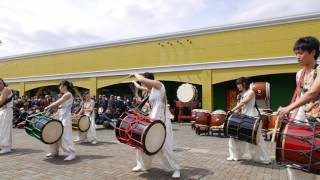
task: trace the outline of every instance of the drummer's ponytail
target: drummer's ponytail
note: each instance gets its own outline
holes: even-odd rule
[[[3,84],[5,88],[6,86],[7,88],[7,85],[1,77],[0,80]]]
[[[73,88],[73,84],[70,82],[66,80],[62,80],[59,85],[62,86],[60,85],[66,86],[68,91],[71,92],[72,92]]]
[[[156,79],[155,78],[153,73],[146,72],[142,75],[146,78],[152,80]]]

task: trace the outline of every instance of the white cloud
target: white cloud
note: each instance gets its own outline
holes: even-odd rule
[[[303,13],[314,11],[319,11],[318,0],[293,1],[291,0],[271,0],[267,1],[253,0],[241,0],[237,1],[231,0],[121,0],[116,1],[112,0],[79,0],[75,1],[67,0],[2,0],[0,6],[0,39],[4,42],[0,46],[0,57],[17,54],[75,46],[121,39],[145,36],[154,34],[165,33],[183,30],[251,20]]]

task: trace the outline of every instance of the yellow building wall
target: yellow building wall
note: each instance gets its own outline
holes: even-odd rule
[[[4,61],[0,61],[0,77],[5,78],[12,78],[61,74],[125,69],[199,63],[264,58],[273,57],[292,56],[292,46],[298,37],[310,35],[320,38],[320,20],[309,20],[309,21],[255,28],[216,33],[175,39],[157,41],[89,50],[43,56],[16,60]],[[157,73],[156,78],[160,80],[186,82],[202,85],[202,92],[203,106],[205,109],[212,110],[213,94],[212,84],[214,84],[235,79],[241,76],[252,76],[282,73],[295,72],[299,69],[299,65],[282,65],[278,66],[251,67],[226,69],[204,70],[177,72]],[[111,77],[99,77],[76,79],[71,80],[75,86],[89,89],[91,95],[97,95],[97,90],[103,87],[124,82],[129,82],[133,80],[125,76],[115,76]],[[12,83],[8,86],[19,91],[21,96],[29,90],[45,86],[57,85],[60,80],[51,80],[47,81],[41,81]]]
[[[208,34],[183,38],[158,41],[96,49],[37,57],[15,60],[5,61],[0,62],[0,66],[2,70],[0,73],[0,77],[7,78],[36,76],[71,73],[87,72],[135,68],[187,64],[235,60],[244,59],[254,59],[259,58],[289,56],[292,55],[292,47],[297,38],[302,36],[309,35],[320,37],[320,20],[310,20],[308,21],[255,28]],[[192,41],[191,45],[187,40]]]

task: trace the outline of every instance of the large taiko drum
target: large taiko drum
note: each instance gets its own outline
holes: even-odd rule
[[[161,120],[157,120],[149,118],[149,117],[137,112],[127,112],[121,116],[118,120],[115,129],[115,133],[116,137],[120,142],[136,148],[137,149],[142,151],[148,155],[153,155],[160,151],[165,141],[166,135],[166,129],[165,125]]]
[[[197,95],[197,91],[196,87],[191,84],[185,83],[187,84],[183,84],[178,87],[177,92],[177,97],[179,100],[180,101],[186,103],[194,101]]]
[[[211,113],[211,126],[219,126],[223,125],[226,119],[226,115],[227,115],[225,111],[221,110],[215,110],[215,111]]]
[[[202,109],[198,109],[196,112],[195,123],[197,124],[209,126],[210,124],[211,116],[209,112],[209,111]]]
[[[46,113],[42,112],[34,115],[28,116],[26,120],[25,129],[26,133],[32,136],[46,144],[52,144],[58,141],[59,141],[62,136],[63,132],[63,126],[61,122],[61,121],[54,119],[54,117]]]
[[[276,151],[276,159],[278,163],[288,164],[292,167],[296,168],[316,174],[320,174],[320,122],[312,123],[300,122],[283,120],[280,127],[280,131],[276,142],[277,146]]]
[[[250,85],[253,90],[254,90],[256,95],[256,99],[265,99],[269,100],[270,98],[270,84],[267,82],[255,82]]]
[[[73,117],[72,120],[72,125],[73,129],[78,130],[82,132],[87,132],[89,129],[91,125],[91,122],[89,117],[85,115],[83,115],[79,117]]]
[[[228,117],[227,121],[224,126],[225,128],[225,135],[228,137],[232,137],[241,141],[244,141],[253,144],[257,145],[260,139],[261,135],[261,133],[262,123],[260,123],[260,119],[255,117],[253,117],[238,113],[233,113]]]

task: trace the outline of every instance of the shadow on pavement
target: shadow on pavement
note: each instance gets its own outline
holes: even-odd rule
[[[11,150],[13,151],[7,155],[9,155],[20,156],[32,154],[38,153],[42,153],[44,151],[42,150],[35,149],[21,148],[16,148]]]
[[[88,142],[80,143],[75,143],[76,145],[87,146],[96,146],[111,145],[118,144],[120,143],[109,141],[98,141],[98,143],[93,145],[93,144],[88,143],[90,142],[86,143]]]
[[[272,169],[284,169],[287,167],[285,166],[281,166],[274,161],[276,160],[272,160],[271,164],[268,165],[252,161],[246,160],[239,160],[242,162],[239,164],[253,166],[258,167],[262,167]]]
[[[215,174],[211,171],[207,169],[194,167],[184,167],[180,170],[181,175],[180,179],[201,179],[206,177],[207,176]],[[139,176],[140,178],[144,178],[150,180],[155,180],[164,179],[162,180],[172,179],[171,177],[173,172],[162,170],[164,169],[155,168],[151,168],[149,171],[141,173]]]
[[[75,160],[69,161],[64,161],[65,156],[61,156],[54,158],[47,158],[42,160],[44,161],[53,164],[57,165],[61,165],[76,164],[86,160],[104,159],[110,158],[114,156],[95,155],[77,155]]]

